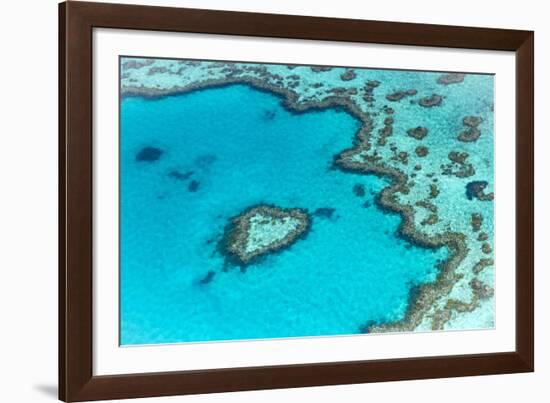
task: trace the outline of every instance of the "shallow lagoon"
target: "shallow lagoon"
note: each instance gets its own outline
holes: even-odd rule
[[[437,262],[447,257],[446,249],[434,250],[417,247],[395,236],[401,217],[383,212],[374,203],[375,195],[388,184],[386,179],[353,174],[331,169],[333,156],[351,146],[360,122],[344,111],[333,109],[296,114],[283,109],[280,97],[243,85],[232,85],[157,99],[125,98],[121,107],[121,344],[141,344],[346,334],[357,334],[362,325],[371,321],[382,323],[402,318],[407,308],[411,289],[415,285],[435,279]],[[260,202],[287,208],[303,208],[312,213],[319,208],[336,209],[331,217],[314,216],[310,232],[290,247],[248,267],[244,274],[238,267],[227,266],[216,247],[229,219]],[[164,151],[156,161],[136,161],[136,155],[145,147],[154,147]],[[216,273],[211,282],[205,285],[200,282],[210,270]],[[364,186],[365,196],[357,196],[353,190],[356,185]]]

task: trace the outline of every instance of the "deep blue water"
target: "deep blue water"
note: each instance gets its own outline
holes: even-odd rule
[[[437,261],[447,257],[447,251],[420,248],[398,238],[396,232],[400,219],[399,215],[383,213],[374,202],[374,197],[389,182],[382,178],[352,174],[330,169],[333,155],[350,147],[360,122],[344,111],[333,109],[294,114],[282,108],[280,97],[242,85],[233,85],[159,99],[125,98],[121,106],[121,344],[142,344],[326,335],[357,334],[361,325],[369,321],[384,322],[399,319],[404,315],[411,286],[435,279]],[[252,265],[243,273],[236,267],[226,268],[216,246],[229,219],[251,206],[259,203],[305,208],[312,212],[318,208],[334,208],[333,218],[314,217],[310,233],[290,248]],[[163,150],[156,161],[137,161],[136,156],[145,146]],[[216,271],[212,282],[202,285],[199,281],[210,271]],[[359,197],[352,190],[358,183],[365,187],[365,196]]]

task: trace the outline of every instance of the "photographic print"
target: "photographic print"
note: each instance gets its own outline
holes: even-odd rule
[[[135,345],[325,336],[342,336],[391,332],[419,332],[494,328],[494,87],[493,74],[281,64],[120,56],[120,67],[120,174],[120,345]]]

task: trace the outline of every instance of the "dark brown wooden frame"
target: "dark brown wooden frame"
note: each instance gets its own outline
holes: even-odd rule
[[[59,399],[66,401],[77,401],[311,386],[523,372],[534,371],[534,167],[534,32],[525,31],[340,19],[157,7],[77,2],[67,2],[59,5]],[[516,206],[516,350],[501,353],[276,366],[108,376],[92,376],[92,219],[92,30],[97,27],[305,39],[513,51],[516,56],[516,143],[517,149]]]

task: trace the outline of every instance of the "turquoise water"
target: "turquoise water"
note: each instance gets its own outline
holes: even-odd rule
[[[124,98],[121,104],[121,345],[329,335],[357,334],[362,325],[371,321],[382,323],[402,318],[407,308],[410,290],[415,285],[435,279],[437,262],[447,257],[447,249],[434,250],[417,247],[395,236],[401,217],[383,212],[374,203],[375,195],[388,184],[387,179],[346,173],[331,168],[333,156],[351,145],[360,122],[342,110],[332,109],[296,114],[283,109],[280,97],[243,85],[232,85],[158,99]],[[260,202],[287,208],[303,208],[312,213],[319,208],[335,209],[332,217],[314,216],[310,232],[288,248],[242,270],[226,265],[216,247],[229,219]],[[146,146],[163,151],[152,161],[139,161],[135,158]],[[211,282],[203,285],[200,280],[210,271],[216,272]],[[359,184],[365,187],[365,196],[357,196],[352,189]]]

